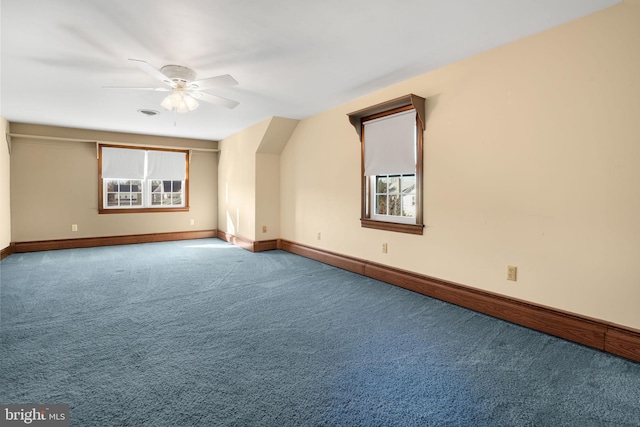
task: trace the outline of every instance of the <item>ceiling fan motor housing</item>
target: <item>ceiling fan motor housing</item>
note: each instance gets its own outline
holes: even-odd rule
[[[173,82],[181,84],[185,84],[195,80],[196,79],[196,75],[195,71],[187,67],[176,65],[166,65],[161,68],[161,73],[170,78]]]

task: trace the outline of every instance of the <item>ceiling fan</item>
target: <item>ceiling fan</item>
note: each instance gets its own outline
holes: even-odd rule
[[[218,87],[231,86],[239,84],[236,80],[228,74],[196,80],[197,74],[190,68],[178,65],[166,65],[159,69],[142,60],[134,59],[128,59],[149,75],[165,84],[161,87],[106,87],[121,89],[146,90],[165,92],[170,92],[160,104],[169,111],[174,110],[181,113],[195,110],[199,105],[198,101],[203,101],[230,109],[234,108],[240,103],[205,91]]]

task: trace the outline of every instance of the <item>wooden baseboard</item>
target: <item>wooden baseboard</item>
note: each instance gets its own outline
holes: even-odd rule
[[[9,246],[5,248],[0,250],[0,261],[10,255],[14,253],[14,244],[10,244]]]
[[[277,248],[404,288],[498,318],[620,356],[640,363],[640,331],[600,320],[532,303],[423,275],[367,261],[280,239]]]
[[[217,236],[217,230],[204,230],[198,231],[173,232],[131,235],[99,237],[40,241],[24,242],[16,242],[12,243],[13,249],[12,253],[19,253],[63,249],[84,248],[93,247],[143,243],[183,240],[206,238],[212,238]]]
[[[248,239],[230,234],[223,231],[217,230],[217,237],[222,240],[224,240],[237,246],[241,247],[246,250],[253,252],[259,252],[276,249],[277,247],[278,240],[253,241]]]
[[[636,361],[640,362],[640,330],[633,329],[626,327],[610,324],[607,330],[605,338],[605,351],[614,354]]]
[[[338,254],[307,246],[280,239],[278,242],[278,248],[286,251],[312,259],[362,275],[365,275],[365,269],[367,262],[359,259]]]

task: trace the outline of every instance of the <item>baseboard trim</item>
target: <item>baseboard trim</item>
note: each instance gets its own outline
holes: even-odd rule
[[[11,242],[9,246],[5,248],[0,250],[0,261],[12,254],[14,253],[14,244],[12,243]]]
[[[236,236],[225,232],[218,229],[217,233],[217,237],[239,247],[252,252],[260,252],[264,251],[273,250],[277,248],[278,240],[274,239],[273,240],[255,241],[250,240],[243,237]]]
[[[609,324],[607,330],[605,337],[605,351],[614,354],[639,362],[640,362],[640,330],[633,329],[617,325]]]
[[[359,274],[364,275],[367,262],[356,258],[350,257],[300,244],[289,241],[280,239],[278,242],[278,249],[280,249],[315,260]]]
[[[640,363],[640,331],[600,320],[513,298],[502,295],[447,281],[320,249],[280,239],[277,248],[407,289],[504,320],[604,351],[635,361]]]
[[[86,248],[90,247],[107,246],[158,242],[184,240],[206,238],[212,238],[217,236],[217,230],[203,230],[199,231],[193,231],[173,232],[131,235],[66,239],[40,241],[22,242],[16,242],[12,243],[13,249],[12,253],[20,253],[63,249]]]

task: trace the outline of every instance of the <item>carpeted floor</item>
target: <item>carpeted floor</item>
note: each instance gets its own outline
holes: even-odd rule
[[[197,240],[10,255],[0,263],[0,403],[69,403],[72,426],[582,426],[640,426],[640,364],[504,322],[280,250],[254,254],[216,239]]]

